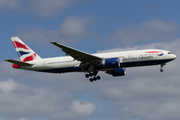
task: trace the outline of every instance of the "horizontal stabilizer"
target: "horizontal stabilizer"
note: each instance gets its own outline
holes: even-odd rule
[[[15,64],[23,66],[32,66],[32,64],[27,63],[19,61],[8,59],[5,60],[5,61]]]

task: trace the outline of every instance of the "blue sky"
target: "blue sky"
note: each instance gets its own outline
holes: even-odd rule
[[[108,120],[179,120],[180,105],[179,100],[180,100],[179,61],[178,57],[180,54],[180,26],[179,7],[180,1],[176,0],[171,1],[169,0],[115,0],[111,1],[107,0],[31,0],[0,0],[0,34],[2,44],[0,48],[0,67],[1,71],[0,76],[0,120],[72,120],[97,120],[101,119]],[[91,83],[84,77],[84,73],[50,74],[27,71],[17,70],[11,68],[11,64],[4,61],[4,59],[19,59],[10,39],[13,36],[17,36],[22,40],[40,56],[43,58],[61,56],[66,55],[60,49],[49,43],[52,41],[56,41],[83,51],[90,53],[113,51],[119,51],[137,49],[156,48],[169,50],[177,55],[177,59],[164,67],[164,73],[159,72],[160,66],[155,66],[132,68],[127,68],[127,75],[122,77],[113,77],[103,72],[99,73],[103,80]]]

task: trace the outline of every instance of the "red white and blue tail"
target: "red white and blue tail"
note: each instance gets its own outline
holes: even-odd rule
[[[23,62],[34,61],[32,60],[42,59],[32,50],[22,41],[17,37],[11,37],[11,39],[16,50],[19,56],[21,61]]]

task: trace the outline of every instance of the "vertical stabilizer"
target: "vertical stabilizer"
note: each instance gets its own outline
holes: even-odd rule
[[[41,57],[40,57],[31,49],[22,41],[17,37],[11,37],[11,39],[16,50],[19,56],[21,61],[24,62],[33,61],[34,60],[41,59]]]

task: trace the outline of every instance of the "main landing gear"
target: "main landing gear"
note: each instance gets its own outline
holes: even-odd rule
[[[162,64],[161,65],[160,72],[163,72],[163,66],[166,64],[164,63]]]
[[[92,77],[88,80],[90,80],[90,82],[97,81],[95,80],[100,80],[102,78],[100,76],[96,76],[98,72],[97,71],[91,72],[90,72],[86,74],[85,75],[86,78]]]

